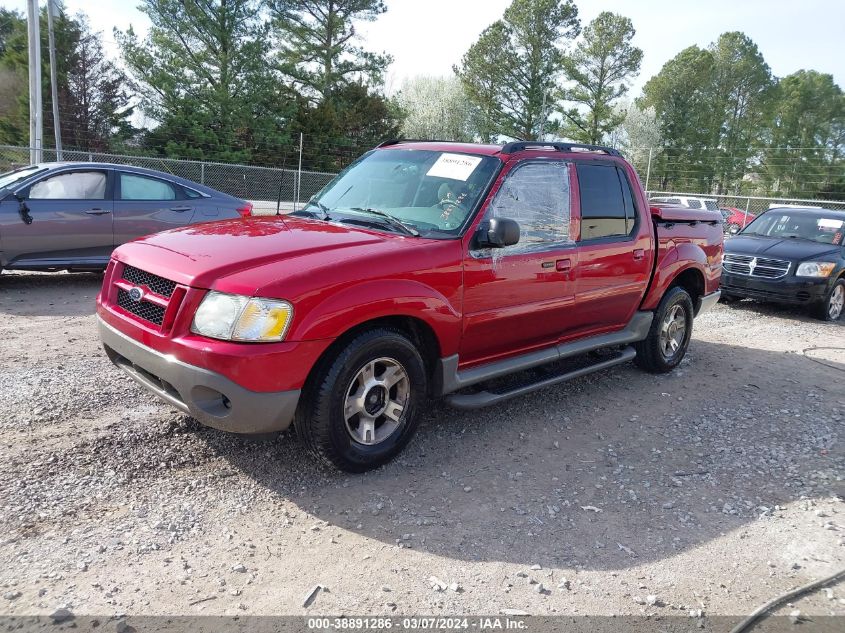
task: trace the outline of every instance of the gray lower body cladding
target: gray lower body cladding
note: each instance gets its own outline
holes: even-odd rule
[[[138,383],[166,402],[207,426],[230,432],[252,434],[285,430],[291,423],[300,397],[300,390],[273,392],[254,392],[243,387],[220,374],[176,360],[143,345],[113,328],[98,318],[98,329],[103,346],[110,360]]]

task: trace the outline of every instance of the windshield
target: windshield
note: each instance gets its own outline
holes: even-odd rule
[[[13,184],[31,176],[39,171],[39,166],[28,166],[0,174],[0,189],[8,187]]]
[[[354,163],[331,182],[300,211],[294,213],[345,223],[371,225],[391,231],[411,234],[418,233],[426,237],[449,237],[458,233],[484,194],[500,162],[494,157],[414,149],[372,151]]]
[[[808,240],[821,243],[837,245],[842,243],[844,220],[831,217],[826,217],[815,214],[806,214],[777,210],[772,210],[758,217],[743,231],[741,235],[756,235],[770,237],[799,239]]]

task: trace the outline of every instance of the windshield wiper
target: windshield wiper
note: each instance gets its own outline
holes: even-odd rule
[[[318,200],[311,198],[306,204],[305,208],[304,208],[299,211],[309,213],[313,215],[310,211],[307,211],[307,207],[311,206],[315,206],[321,211],[322,215],[321,219],[326,220],[332,220],[329,213],[330,209],[324,204]]]
[[[357,212],[368,213],[384,219],[388,225],[400,230],[409,235],[416,237],[420,236],[419,231],[392,215],[378,209],[372,208],[352,207],[348,209]]]

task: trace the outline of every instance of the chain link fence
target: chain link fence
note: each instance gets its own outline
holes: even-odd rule
[[[735,208],[753,215],[758,215],[771,208],[787,206],[814,207],[821,207],[833,210],[845,210],[845,201],[837,201],[813,199],[765,197],[728,195],[713,195],[705,193],[676,192],[668,191],[647,191],[648,197],[652,198],[658,196],[662,198],[687,197],[703,198],[709,200],[715,200],[719,208]]]
[[[318,192],[334,177],[333,173],[274,168],[236,164],[196,161],[149,156],[136,156],[68,150],[63,150],[61,160],[71,162],[94,162],[136,166],[156,170],[193,181],[251,202],[258,213],[275,213],[277,205],[284,211],[291,211],[297,201],[305,201]],[[30,148],[0,145],[0,173],[30,164]],[[56,161],[56,150],[45,148],[43,152],[43,162]]]
[[[284,211],[292,210],[295,204],[307,200],[322,189],[336,174],[326,172],[297,170],[235,164],[177,159],[149,156],[127,155],[65,150],[62,157],[64,161],[98,162],[120,164],[149,168],[182,177],[252,202],[257,212],[274,213],[278,205]],[[715,199],[719,207],[731,207],[756,215],[772,207],[787,205],[824,207],[830,209],[845,210],[845,201],[729,195],[713,195],[701,192],[649,191],[649,196],[673,197],[677,196]],[[31,148],[0,145],[0,172],[29,164]],[[56,161],[56,151],[46,147],[43,151],[43,161]],[[641,172],[641,176],[647,180],[647,175]]]

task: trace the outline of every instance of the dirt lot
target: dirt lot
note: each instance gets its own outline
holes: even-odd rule
[[[208,430],[147,395],[111,366],[97,344],[93,312],[98,276],[5,274],[0,279],[0,531],[0,614],[47,614],[63,606],[78,614],[488,614],[514,608],[534,614],[637,614],[690,615],[745,614],[773,596],[845,567],[845,527],[843,430],[845,322],[823,325],[795,311],[748,303],[721,307],[697,320],[690,355],[678,372],[658,378],[625,366],[515,400],[501,409],[467,413],[433,405],[403,458],[376,472],[356,477],[322,469],[308,457],[292,434],[257,441]],[[840,584],[780,610],[845,615],[845,585]],[[318,584],[324,587],[307,609],[303,599]]]

